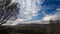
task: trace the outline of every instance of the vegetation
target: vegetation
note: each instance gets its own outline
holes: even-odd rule
[[[51,18],[50,23],[50,34],[60,34],[60,21],[58,20],[52,20]]]
[[[18,3],[11,3],[12,0],[0,0],[0,25],[1,25],[7,22],[10,18],[14,17],[16,19],[17,18],[17,14],[19,14],[18,10],[19,12]]]
[[[19,25],[13,26],[4,26],[0,27],[0,31],[2,34],[6,34],[4,33],[9,34],[60,34],[60,21],[58,20],[52,20],[51,18],[50,23],[51,24],[47,24],[43,26],[39,26],[44,24],[37,25],[36,27],[36,24],[31,26],[17,26]]]
[[[40,26],[44,24],[36,25],[37,24],[30,26],[18,26],[20,25],[12,26],[4,26],[0,27],[0,33],[5,34],[5,33],[8,34],[60,34],[60,21],[58,20],[52,20],[51,18],[50,23],[51,24],[47,24],[43,26]]]

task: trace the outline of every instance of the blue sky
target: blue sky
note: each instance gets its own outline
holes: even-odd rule
[[[37,20],[42,19],[46,16],[43,14],[43,10],[44,11],[46,15],[52,15],[56,13],[57,12],[56,9],[59,8],[60,8],[60,0],[44,0],[42,4],[41,3],[41,8],[42,8],[39,12],[37,16],[33,17],[32,20]]]

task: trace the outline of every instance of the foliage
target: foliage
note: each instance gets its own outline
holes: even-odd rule
[[[0,0],[0,25],[1,25],[7,22],[10,18],[15,17],[13,18],[17,18],[17,14],[19,14],[18,10],[19,12],[18,3],[11,3],[12,0]]]
[[[59,31],[60,33],[59,29],[60,31],[60,21],[58,20],[52,20],[51,18],[50,23],[50,34],[54,34],[54,33],[58,34]]]
[[[55,25],[53,24],[58,25],[60,24],[60,21],[58,20],[52,20],[52,19],[48,22],[50,22],[50,24]]]

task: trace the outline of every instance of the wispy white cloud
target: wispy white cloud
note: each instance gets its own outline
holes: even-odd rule
[[[20,5],[20,9],[18,17],[15,22],[12,23],[14,24],[19,23],[16,21],[27,21],[32,19],[32,17],[39,15],[37,14],[38,10],[40,10],[39,6],[40,8],[41,6],[40,5],[42,2],[42,0],[12,0],[12,2],[18,2]],[[37,2],[38,5],[36,5]],[[7,22],[7,24],[8,24],[8,23]]]
[[[24,22],[24,20],[28,20],[32,19],[32,17],[39,15],[37,13],[39,8],[40,9],[38,6],[37,4],[36,6],[36,3],[39,4],[43,3],[41,1],[43,0],[15,0],[16,3],[17,1],[20,5],[20,9],[18,19],[22,19]]]

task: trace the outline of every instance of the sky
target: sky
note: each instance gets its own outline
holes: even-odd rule
[[[56,19],[60,19],[60,0],[14,0],[11,2],[17,2],[20,6],[19,14],[18,17],[15,22],[20,21],[31,21],[35,20],[48,21],[51,19],[56,20]],[[13,22],[13,24],[14,24],[14,23]]]

